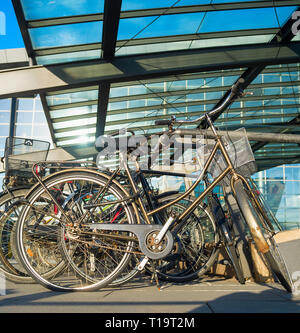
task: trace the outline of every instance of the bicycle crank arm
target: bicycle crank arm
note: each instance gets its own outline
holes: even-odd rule
[[[136,235],[138,239],[140,249],[147,258],[152,259],[162,259],[168,255],[169,255],[173,248],[174,242],[172,233],[168,230],[165,235],[158,244],[155,240],[157,236],[163,227],[164,226],[158,225],[127,224],[95,223],[88,225],[93,230],[122,231],[130,232]]]

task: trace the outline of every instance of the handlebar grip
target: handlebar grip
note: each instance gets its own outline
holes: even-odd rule
[[[156,122],[155,120],[155,125],[162,126],[168,125],[166,126],[168,126],[172,124],[172,121],[170,120],[157,120]]]

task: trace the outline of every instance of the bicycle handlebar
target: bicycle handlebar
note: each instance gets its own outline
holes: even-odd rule
[[[165,126],[166,125],[168,126],[172,124],[172,120],[157,120],[159,121],[155,121],[155,125]]]
[[[243,95],[243,91],[242,86],[244,82],[245,82],[243,78],[240,78],[232,87],[230,93],[222,104],[214,109],[204,114],[198,118],[194,120],[177,120],[174,116],[169,120],[159,120],[155,121],[155,125],[160,126],[165,126],[165,125],[169,126],[173,124],[192,124],[199,123],[203,120],[208,116],[210,117],[216,114],[224,112],[224,111],[234,99],[235,98]]]

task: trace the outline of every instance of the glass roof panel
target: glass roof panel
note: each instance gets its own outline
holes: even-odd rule
[[[78,135],[76,139],[69,139],[69,141],[66,137],[66,140],[59,141],[57,144],[57,146],[64,146],[73,145],[80,144],[78,145],[86,144],[89,142],[93,142],[95,141],[95,137],[94,135],[90,136],[86,134],[87,135],[82,134],[84,135]]]
[[[278,24],[283,25],[284,23],[290,16],[295,9],[295,7],[278,7],[275,14],[274,8],[262,8],[252,9],[234,10],[222,11],[208,12],[206,16],[205,20],[199,32],[206,32],[234,30],[255,29],[261,28],[265,28],[278,27]],[[222,24],[216,24],[216,22],[222,22]],[[224,19],[224,15],[226,15],[226,19]]]
[[[27,20],[42,19],[67,16],[82,15],[97,13],[103,12],[104,8],[104,0],[77,0],[73,1],[67,0],[51,0],[53,1],[45,0],[21,0],[22,5],[24,10],[25,17]]]
[[[99,59],[101,56],[101,51],[100,49],[98,50],[93,50],[76,52],[64,53],[50,55],[44,56],[36,56],[37,64],[42,65],[46,65],[60,63],[64,63],[78,61],[95,59]]]
[[[67,121],[59,123],[54,123],[53,126],[54,130],[61,129],[67,129],[72,128],[78,126],[85,126],[96,123],[96,117],[92,117],[94,118],[80,119],[71,121]],[[57,133],[56,136],[57,137],[61,137],[62,135]],[[73,133],[73,131],[71,131],[67,133]],[[78,131],[77,129],[76,134]],[[83,127],[82,129],[84,129]]]
[[[30,29],[29,30],[30,35],[33,46],[34,49],[43,48],[47,48],[63,46],[67,46],[94,43],[101,42],[102,34],[102,30],[103,22],[98,21],[96,22],[90,22],[71,24],[61,25]]]
[[[176,73],[170,78],[143,78],[134,82],[117,82],[111,83],[109,99],[105,100],[105,94],[98,96],[98,87],[80,87],[59,92],[55,91],[46,96],[50,121],[56,142],[60,146],[82,144],[86,142],[94,142],[96,129],[98,98],[103,98],[108,107],[105,132],[121,128],[130,127],[142,132],[154,133],[162,129],[154,125],[155,120],[169,118],[174,114],[179,119],[193,119],[210,110],[216,105],[236,80],[248,68],[215,71],[210,73],[194,73],[195,80],[192,73],[184,74]],[[123,0],[119,27],[116,43],[116,56],[200,48],[204,50],[211,47],[269,43],[296,8],[291,6],[282,7],[283,1],[275,8],[277,2],[256,0],[265,8],[242,8],[254,6],[247,0],[163,0],[154,2],[153,0]],[[108,49],[111,45],[106,40],[102,43],[104,0],[21,0],[26,20],[32,22],[22,22],[24,27],[27,26],[32,45],[36,53],[35,61],[39,64],[49,64],[101,58],[101,48]],[[226,129],[234,129],[241,125],[255,130],[281,132],[286,122],[295,119],[300,113],[300,71],[299,64],[291,64],[287,66],[268,66],[246,89],[254,95],[244,97],[236,102],[216,120],[216,126]],[[206,12],[199,9],[200,5],[209,5]],[[292,39],[299,42],[300,33]],[[221,3],[226,5],[221,7],[212,5]],[[263,148],[268,155],[268,145]],[[273,123],[281,127],[279,131]],[[191,124],[185,128],[195,128]],[[109,21],[106,29],[111,27]],[[287,132],[293,127],[289,126]]]
[[[191,92],[187,90],[198,89],[218,88],[226,86],[230,86],[236,81],[239,76],[235,75],[222,76],[227,72],[222,72],[218,76],[210,77],[211,73],[206,73],[207,77],[201,78],[196,78],[182,79],[178,78],[178,80],[163,81],[159,82],[130,85],[123,87],[114,87],[110,89],[110,98],[128,96],[128,97],[136,95],[150,94],[158,96],[162,98],[162,93],[167,94],[171,92],[173,96],[178,90],[182,90],[184,95]],[[196,74],[193,76],[197,76]]]
[[[158,36],[164,36],[179,35],[193,33],[219,32],[223,31],[238,30],[278,27],[278,23],[282,25],[292,13],[295,7],[281,7],[276,9],[277,16],[273,8],[262,8],[206,12],[208,13],[189,13],[148,17],[136,18],[125,18],[120,20],[119,28],[118,39],[143,38]]]
[[[86,91],[81,91],[77,92],[62,94],[47,96],[46,98],[49,106],[59,105],[73,103],[92,100],[97,100],[98,96],[98,90],[84,90]]]
[[[153,0],[145,0],[141,1],[133,0],[123,0],[122,3],[122,11],[125,10],[137,10],[155,8],[153,7],[158,8],[176,6],[180,6],[201,5],[215,3],[221,3],[236,2],[236,0],[213,0],[215,1],[207,0],[173,0],[161,0],[154,4]],[[239,2],[246,2],[250,0],[248,0],[239,0]],[[253,0],[256,1],[262,1],[260,0]]]
[[[90,106],[86,106],[74,108],[63,109],[58,110],[50,111],[50,115],[52,119],[55,119],[63,117],[72,116],[76,116],[85,115],[98,112],[97,111],[97,105],[94,105]]]
[[[203,19],[204,13],[188,13],[190,14],[185,14],[167,15],[159,17],[155,22],[154,20],[158,17],[149,17],[135,18],[121,19],[119,25],[118,39],[129,39],[135,36],[136,37],[142,38],[158,36],[166,36],[183,34],[196,33],[199,22]],[[144,27],[148,26],[148,28]]]
[[[168,51],[185,49],[202,48],[233,45],[242,45],[260,43],[266,43],[270,41],[274,35],[268,34],[266,35],[249,36],[233,37],[224,38],[204,39],[198,39],[175,42],[161,43],[141,45],[131,46],[120,46],[116,48],[116,55],[120,56],[125,55],[145,53],[161,52]],[[126,45],[126,42],[123,44]]]

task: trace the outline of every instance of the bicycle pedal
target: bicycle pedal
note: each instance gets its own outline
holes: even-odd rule
[[[148,262],[149,260],[149,258],[145,256],[141,261],[138,266],[138,270],[141,271],[142,271]]]

